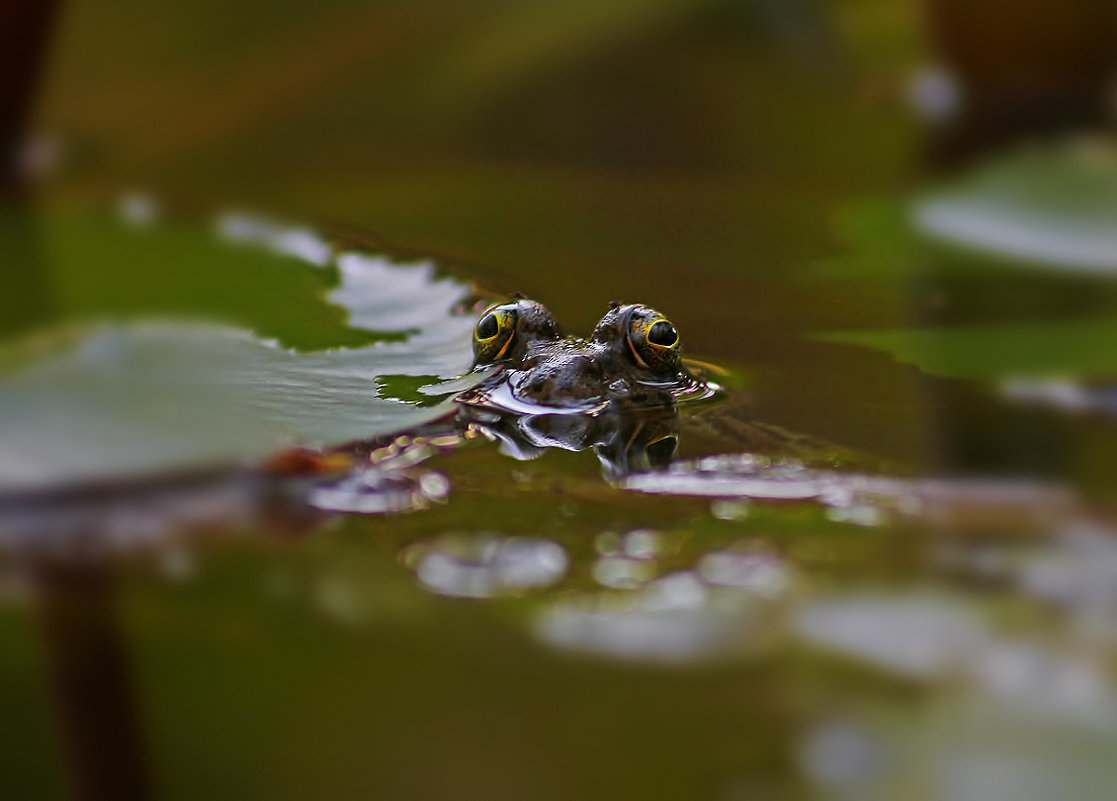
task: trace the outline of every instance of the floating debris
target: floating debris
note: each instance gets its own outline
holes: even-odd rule
[[[432,471],[403,470],[372,466],[352,473],[335,483],[314,488],[309,495],[309,505],[324,511],[364,514],[376,514],[417,511],[427,508],[433,503],[445,502],[450,493],[450,483],[442,474]]]

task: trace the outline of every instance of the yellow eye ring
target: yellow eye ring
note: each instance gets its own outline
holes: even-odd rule
[[[670,348],[677,347],[679,343],[679,336],[677,330],[666,318],[661,317],[651,322],[646,331],[646,341],[650,344],[656,347]]]
[[[655,371],[679,369],[679,352],[680,338],[677,330],[671,322],[658,313],[644,307],[636,310],[628,322],[627,345],[638,366]]]
[[[495,362],[504,357],[515,338],[518,315],[516,307],[511,303],[492,307],[483,314],[474,330],[473,346],[476,364]]]
[[[476,326],[474,337],[479,341],[484,342],[490,341],[500,333],[500,326],[498,314],[491,312],[483,316]]]

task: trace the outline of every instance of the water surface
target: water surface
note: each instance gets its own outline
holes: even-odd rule
[[[68,787],[151,787],[160,797],[609,798],[901,798],[1104,798],[1114,779],[1115,446],[1112,265],[1113,147],[1103,134],[975,156],[974,168],[945,175],[927,169],[934,131],[902,105],[908,77],[926,64],[917,29],[898,5],[880,2],[810,6],[660,3],[532,12],[494,1],[486,24],[463,13],[331,3],[311,11],[171,7],[146,37],[128,37],[89,3],[69,10],[40,112],[42,135],[55,144],[31,208],[3,222],[14,263],[34,265],[50,309],[1,345],[0,668],[4,678],[0,787],[6,797],[60,797]],[[614,297],[658,307],[678,326],[687,355],[725,371],[722,397],[681,407],[671,465],[621,470],[592,449],[512,448],[480,429],[441,423],[467,364],[476,304],[519,290],[547,304],[570,331],[585,334]],[[546,31],[518,48],[510,31]]]

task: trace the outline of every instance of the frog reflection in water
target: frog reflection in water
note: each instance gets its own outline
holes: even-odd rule
[[[495,373],[459,398],[465,419],[502,441],[504,451],[522,459],[533,458],[549,447],[579,450],[593,446],[608,473],[615,476],[667,465],[678,443],[678,397],[709,393],[710,388],[694,379],[683,366],[678,330],[662,314],[644,305],[613,303],[588,339],[565,337],[553,315],[541,304],[524,298],[491,307],[480,318],[473,337],[474,367],[495,366]]]

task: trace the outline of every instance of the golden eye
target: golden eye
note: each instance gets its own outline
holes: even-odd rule
[[[628,345],[632,355],[639,366],[653,371],[677,373],[681,368],[681,357],[679,351],[680,338],[677,330],[670,321],[657,312],[646,307],[639,306],[634,308],[629,319],[627,338]]]
[[[516,304],[505,304],[493,307],[486,311],[479,321],[474,332],[473,347],[476,364],[495,362],[504,357],[515,337],[518,314]]]

